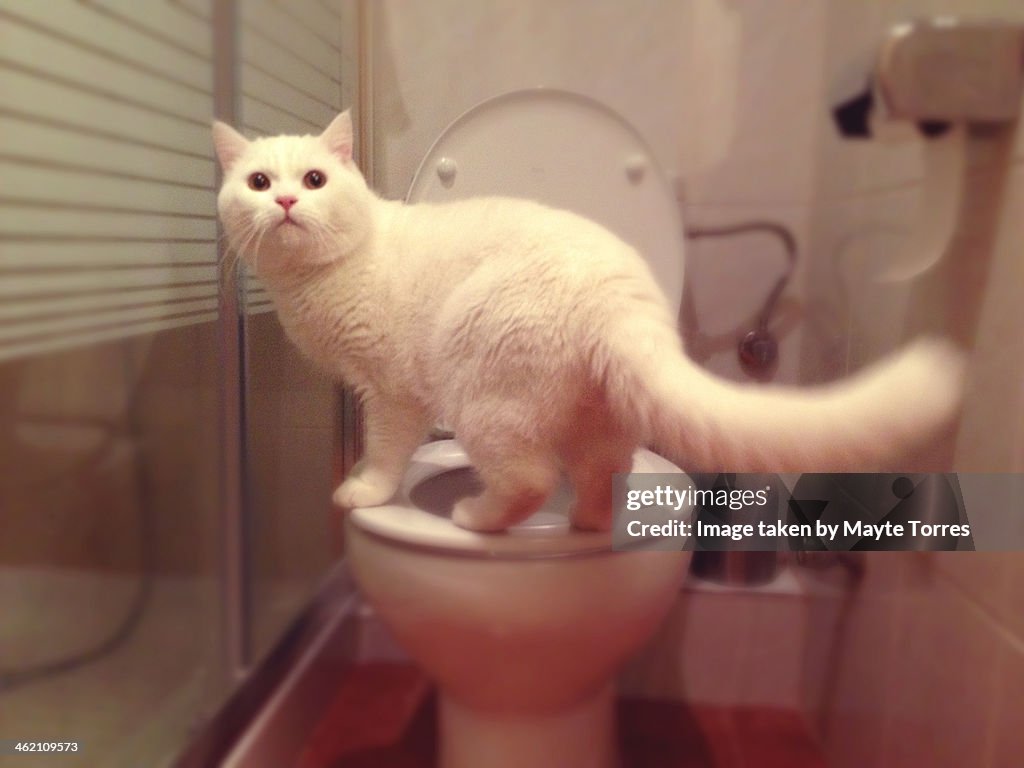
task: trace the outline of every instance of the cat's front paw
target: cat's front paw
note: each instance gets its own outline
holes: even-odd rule
[[[352,476],[345,480],[335,491],[332,498],[335,505],[349,509],[359,507],[377,506],[386,503],[394,494],[396,487],[394,483],[371,477]]]

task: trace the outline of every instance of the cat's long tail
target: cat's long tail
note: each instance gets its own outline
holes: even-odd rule
[[[952,422],[961,402],[965,369],[964,355],[948,342],[932,339],[918,341],[894,356],[838,383],[808,388],[742,385],[715,377],[700,368],[680,351],[677,335],[667,323],[637,315],[613,321],[597,359],[610,401],[622,423],[638,425],[648,441],[689,471],[809,472],[820,471],[876,471],[889,468]]]

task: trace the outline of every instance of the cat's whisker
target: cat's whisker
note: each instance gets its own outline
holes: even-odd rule
[[[218,246],[222,245],[226,245],[223,256],[218,263],[218,281],[224,281],[230,273],[232,269],[236,269],[238,263],[241,258],[241,252],[239,248],[234,247],[228,233],[224,232],[218,238]]]
[[[240,252],[235,250],[231,250],[225,254],[219,265],[218,274],[220,280],[225,281],[230,278],[237,279],[240,266],[243,262],[242,256]]]
[[[259,259],[260,249],[265,235],[267,231],[267,227],[259,227],[256,234],[256,243],[252,252],[253,254],[253,265],[252,270],[257,276],[259,273]]]

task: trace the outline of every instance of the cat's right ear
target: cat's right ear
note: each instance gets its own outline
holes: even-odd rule
[[[333,119],[321,135],[321,140],[327,145],[328,149],[344,163],[350,162],[353,154],[353,127],[350,110],[346,110]]]
[[[215,121],[212,128],[213,140],[215,151],[223,171],[227,172],[233,164],[245,151],[249,143],[248,139],[227,124],[220,121]]]

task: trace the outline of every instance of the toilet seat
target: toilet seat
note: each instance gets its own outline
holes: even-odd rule
[[[544,87],[511,92],[486,100],[461,115],[442,132],[423,159],[407,193],[407,202],[443,202],[470,197],[496,195],[526,198],[580,214],[599,222],[631,245],[645,258],[676,316],[681,302],[684,258],[684,231],[674,191],[644,139],[626,119],[599,101],[571,92]]]
[[[523,559],[607,553],[612,550],[612,532],[578,531],[570,527],[567,511],[572,500],[571,489],[563,482],[541,509],[527,520],[501,533],[478,533],[455,526],[450,519],[450,506],[455,496],[453,485],[461,485],[464,492],[471,489],[471,481],[466,481],[472,465],[463,448],[453,439],[426,443],[417,450],[393,500],[386,505],[353,509],[350,515],[350,523],[361,530],[398,545],[427,550],[440,554],[470,557]],[[666,459],[646,450],[635,452],[631,472],[681,474],[680,470]],[[684,508],[673,517],[684,518],[690,516],[691,508]]]

